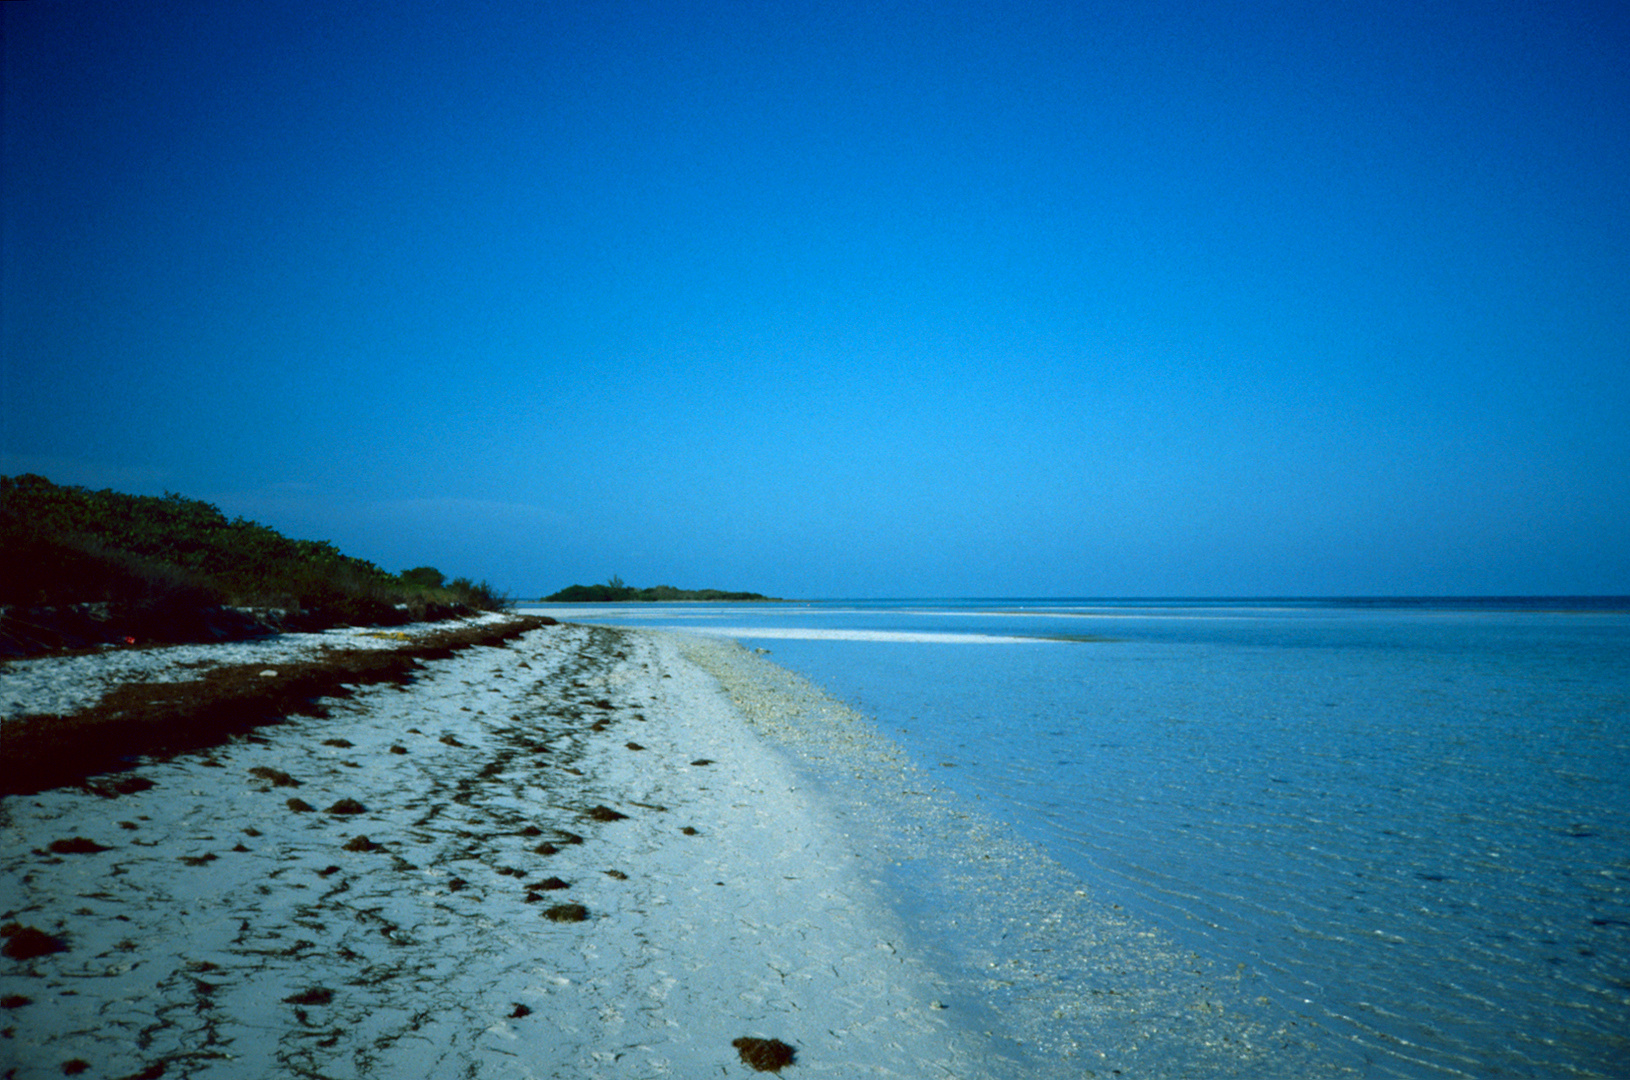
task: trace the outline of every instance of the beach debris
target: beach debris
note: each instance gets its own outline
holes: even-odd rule
[[[584,905],[576,903],[568,903],[552,906],[543,913],[545,918],[555,922],[582,922],[587,920],[589,916],[588,910]]]
[[[552,876],[540,882],[526,886],[529,891],[547,891],[562,890],[570,888],[570,883],[556,876]]]
[[[251,775],[268,782],[274,786],[281,786],[285,787],[300,786],[300,782],[284,771],[266,766],[255,766],[248,770]]]
[[[456,892],[466,887],[469,883],[461,877],[453,877],[448,880],[447,885],[449,891]]]
[[[603,805],[596,805],[585,812],[586,816],[596,821],[609,822],[627,819],[626,815]]]
[[[355,744],[349,740],[342,737],[323,739],[322,744],[328,746],[340,748],[352,748]]]
[[[733,1040],[732,1045],[737,1049],[741,1060],[755,1070],[777,1072],[783,1068],[794,1063],[796,1052],[794,1048],[776,1039],[764,1039],[744,1036]]]
[[[156,786],[154,782],[143,777],[127,775],[108,780],[97,782],[86,781],[84,785],[87,791],[100,797],[112,799],[125,795],[137,794],[148,790]]]
[[[0,1008],[11,1009],[19,1008],[33,1003],[31,998],[20,994],[10,994],[0,999]]]
[[[51,954],[67,951],[67,944],[62,938],[51,935],[33,926],[26,926],[16,923],[9,923],[0,927],[0,937],[5,937],[5,943],[0,952],[13,959],[28,960]]]
[[[463,748],[466,746],[454,735],[449,733],[441,736],[438,741],[450,747]]]
[[[385,849],[384,845],[371,841],[366,835],[360,834],[344,844],[343,849],[347,851],[368,853],[381,851]]]
[[[694,766],[702,767],[711,765],[715,763],[713,759],[703,758],[693,760],[690,764]]]
[[[316,1005],[330,1005],[333,998],[333,991],[324,987],[314,987],[286,997],[282,1000],[286,1003],[305,1006]]]
[[[67,1061],[62,1064],[61,1070],[64,1075],[77,1075],[86,1072],[91,1068],[90,1064],[82,1059],[76,1058]]]
[[[367,812],[366,807],[354,799],[347,797],[337,801],[327,809],[326,813],[337,815],[355,815]]]
[[[390,753],[398,755],[405,755],[409,752],[406,748],[400,745],[392,745],[389,749]]]
[[[299,798],[295,797],[287,800],[286,804],[289,810],[296,813],[302,813],[315,811],[315,807]]]
[[[53,841],[49,846],[50,852],[57,854],[93,854],[112,849],[82,836]]]
[[[614,869],[603,870],[604,875],[620,881],[628,880],[628,875],[620,870]]]
[[[532,850],[536,854],[546,856],[551,856],[557,854],[560,849],[554,844],[545,841]]]
[[[687,836],[694,836],[699,835],[698,830],[691,826],[686,825],[680,829],[681,833]]]
[[[529,1007],[521,1003],[514,1003],[512,1011],[510,1015],[510,1019],[520,1019],[530,1015],[532,1011]]]
[[[642,745],[634,741],[630,741],[625,744],[626,748],[632,751],[641,751],[646,748]]]

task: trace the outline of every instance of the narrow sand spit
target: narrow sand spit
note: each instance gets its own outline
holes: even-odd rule
[[[212,749],[143,764],[111,782],[0,799],[0,922],[7,930],[0,965],[0,1076],[640,1077],[758,1076],[753,1063],[779,1065],[786,1077],[982,1077],[981,1049],[946,1023],[937,977],[903,949],[901,931],[818,801],[671,637],[584,626],[556,626],[426,663],[409,684],[375,684],[325,703],[329,714],[262,727]]]

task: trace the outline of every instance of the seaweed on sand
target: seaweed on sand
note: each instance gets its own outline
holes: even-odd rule
[[[744,1036],[733,1040],[732,1044],[737,1050],[742,1061],[757,1071],[767,1071],[778,1072],[786,1066],[794,1063],[796,1052],[794,1048],[776,1039],[764,1039]]]
[[[294,994],[284,998],[283,1002],[299,1005],[330,1005],[333,997],[333,991],[323,987],[315,987],[305,991]]]
[[[62,938],[51,935],[34,927],[11,923],[0,928],[0,935],[6,939],[5,944],[0,950],[5,956],[20,960],[28,960],[51,954],[67,951],[67,944]]]
[[[93,854],[112,849],[92,840],[81,837],[70,838],[52,841],[48,849],[55,854]]]
[[[555,922],[582,922],[587,920],[589,916],[588,910],[584,905],[576,903],[568,903],[552,906],[543,913],[545,918]]]
[[[286,787],[300,786],[300,782],[285,771],[266,766],[255,766],[248,770],[251,775],[268,782],[273,786]]]
[[[312,660],[280,665],[275,676],[266,676],[261,664],[229,665],[210,670],[194,681],[126,684],[115,687],[95,705],[71,715],[27,715],[7,720],[5,755],[0,755],[0,794],[27,794],[80,782],[92,793],[109,798],[138,793],[153,785],[140,776],[90,780],[97,773],[126,769],[130,760],[145,755],[165,756],[208,748],[293,714],[322,715],[324,699],[352,695],[358,686],[387,682],[401,685],[413,679],[425,661],[444,658],[475,645],[499,645],[543,624],[535,617],[521,617],[501,622],[431,632],[396,650],[336,649]]]

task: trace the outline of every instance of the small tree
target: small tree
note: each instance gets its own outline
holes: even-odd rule
[[[411,587],[426,589],[439,589],[443,587],[445,578],[441,572],[433,567],[423,566],[402,571],[399,576],[403,583]]]

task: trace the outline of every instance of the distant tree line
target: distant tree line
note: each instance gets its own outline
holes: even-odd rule
[[[542,599],[546,602],[600,603],[634,601],[639,602],[709,601],[769,601],[775,599],[758,593],[725,591],[716,589],[684,590],[665,585],[639,589],[627,585],[614,574],[605,584],[593,585],[574,584]]]

